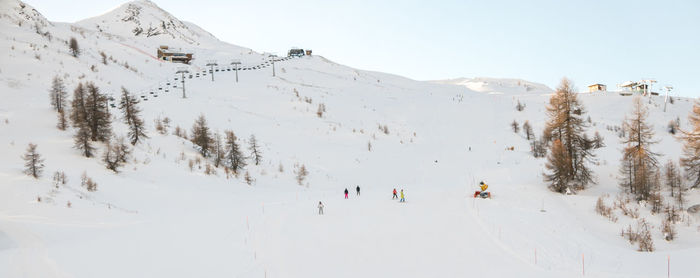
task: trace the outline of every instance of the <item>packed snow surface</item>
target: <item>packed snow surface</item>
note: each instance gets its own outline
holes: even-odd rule
[[[545,106],[553,90],[543,85],[522,80],[477,78],[434,82],[419,82],[394,75],[358,70],[315,56],[278,60],[273,66],[265,55],[220,41],[193,24],[181,22],[149,1],[133,1],[105,14],[73,24],[50,22],[28,5],[15,0],[0,1],[0,98],[0,277],[581,277],[665,277],[670,269],[671,277],[699,277],[700,231],[696,214],[678,226],[678,240],[665,242],[658,227],[661,217],[642,207],[639,213],[655,225],[652,231],[657,252],[639,252],[619,235],[621,230],[637,220],[620,215],[616,224],[594,213],[597,197],[609,193],[609,203],[619,192],[617,172],[622,146],[614,129],[631,109],[632,97],[580,94],[590,119],[589,135],[599,131],[607,147],[596,150],[597,164],[592,166],[598,183],[574,196],[551,193],[542,179],[545,160],[532,157],[527,139],[511,130],[511,121],[529,122],[539,137],[545,121]],[[64,78],[70,95],[78,82],[93,82],[117,100],[122,86],[138,96],[150,138],[135,147],[133,157],[118,174],[107,170],[99,158],[105,146],[99,143],[96,158],[84,158],[73,147],[73,129],[56,130],[56,114],[49,105],[48,90],[54,75]],[[228,177],[221,167],[211,176],[203,172],[210,160],[200,158],[191,142],[171,134],[177,125],[188,131],[197,116],[204,115],[214,131],[234,130],[246,152],[250,136],[254,134],[262,147],[263,161],[259,166],[251,163],[237,176]],[[666,131],[666,123],[679,118],[684,129],[694,101],[679,98],[663,112],[664,98],[654,96],[647,101],[658,142],[652,149],[664,154],[660,161],[679,158],[682,144]],[[192,51],[196,56],[185,78],[186,98],[182,98],[182,78],[174,72],[183,65],[159,61],[151,56],[162,43]],[[46,159],[44,174],[37,180],[23,174],[22,156],[29,142],[38,144],[38,152]],[[489,184],[493,199],[471,198],[480,180]],[[127,130],[117,109],[112,109],[114,134],[125,135]],[[79,185],[83,172],[99,183],[97,192],[88,192]],[[66,43],[72,36],[78,39],[83,53],[76,59],[69,54]],[[159,134],[154,127],[154,119],[172,119],[168,134]],[[66,171],[68,184],[55,186],[51,179],[54,171]],[[298,185],[295,173],[302,164],[310,171],[307,179]],[[391,198],[393,188],[406,192],[405,204]],[[237,81],[229,63],[236,58],[242,62]],[[213,82],[204,64],[217,59]],[[689,204],[700,204],[697,191],[689,191]],[[325,203],[325,215],[318,215],[318,201]],[[327,107],[321,118],[316,114],[320,103]],[[250,186],[244,180],[245,171],[255,180]],[[513,109],[518,101],[525,105],[524,112]],[[342,196],[346,187],[351,192],[348,200]],[[103,65],[101,51],[110,59]]]

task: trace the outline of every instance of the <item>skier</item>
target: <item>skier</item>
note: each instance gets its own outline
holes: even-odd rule
[[[347,188],[344,190],[345,198],[346,199],[348,199],[348,196],[349,192]]]
[[[356,188],[356,192],[359,197],[360,194],[360,189],[359,184]]]
[[[319,211],[319,215],[323,215],[324,214],[323,210],[324,206],[320,200],[318,205]]]
[[[393,192],[392,200],[398,198],[397,193],[396,187],[395,189],[394,187]]]
[[[403,189],[401,189],[400,194],[400,202],[405,202],[405,197]]]

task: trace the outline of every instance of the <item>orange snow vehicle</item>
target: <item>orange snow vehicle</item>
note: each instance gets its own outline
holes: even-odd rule
[[[486,191],[488,189],[488,185],[481,181],[479,185],[480,186],[480,190],[475,191],[474,196],[474,198],[480,197],[483,198],[491,198],[491,193]]]

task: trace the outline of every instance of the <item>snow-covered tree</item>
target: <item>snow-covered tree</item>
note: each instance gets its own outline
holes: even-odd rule
[[[41,156],[37,151],[37,144],[29,143],[26,151],[22,158],[25,162],[24,166],[24,173],[35,178],[39,178],[43,171],[44,165],[44,160]]]

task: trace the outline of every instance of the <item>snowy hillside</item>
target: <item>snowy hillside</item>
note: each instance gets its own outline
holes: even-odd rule
[[[479,77],[477,78],[461,78],[444,80],[432,81],[432,82],[440,84],[449,84],[463,86],[468,88],[473,91],[492,94],[507,94],[511,95],[518,94],[546,94],[551,93],[554,91],[545,85],[520,79],[504,79]]]
[[[637,252],[619,233],[638,221],[617,211],[619,222],[612,222],[594,212],[597,198],[609,193],[609,203],[621,192],[617,179],[622,146],[616,130],[632,108],[632,98],[613,95],[580,95],[590,117],[589,136],[598,130],[607,146],[596,150],[597,162],[592,168],[598,183],[572,196],[549,192],[542,178],[545,159],[532,157],[529,140],[511,130],[511,122],[529,121],[538,137],[544,127],[545,107],[553,90],[540,84],[523,80],[482,78],[421,82],[389,74],[352,69],[317,55],[275,61],[275,77],[270,60],[254,51],[222,42],[192,23],[181,22],[149,1],[129,2],[105,14],[73,24],[50,22],[28,5],[16,0],[0,1],[0,49],[5,53],[0,63],[0,203],[0,277],[578,277],[584,272],[587,277],[659,277],[667,275],[669,259],[672,277],[697,277],[700,267],[696,262],[700,247],[700,216],[684,213],[685,221],[677,225],[678,239],[666,242],[659,228],[663,215],[651,215],[649,208],[632,203],[651,224],[656,253]],[[126,166],[117,173],[107,169],[100,158],[105,151],[104,143],[96,143],[97,157],[85,158],[74,147],[74,126],[64,131],[56,129],[56,114],[50,106],[48,91],[55,76],[64,78],[70,97],[78,83],[92,82],[117,100],[122,86],[139,97],[149,139],[136,145]],[[257,166],[250,158],[245,169],[235,176],[200,155],[190,141],[173,134],[178,127],[189,134],[197,116],[205,116],[213,132],[234,131],[246,156],[254,134],[262,152],[262,162]],[[668,123],[679,118],[684,129],[694,100],[678,99],[663,112],[663,97],[649,98],[650,118],[659,143],[653,146],[663,161],[680,157],[681,145],[666,129]],[[161,43],[187,49],[196,55],[192,65],[172,64],[152,57]],[[38,180],[24,174],[22,157],[29,143],[35,143],[45,160],[45,171]],[[129,131],[119,110],[111,106],[113,134],[123,137]],[[471,197],[479,181],[487,181],[493,199],[475,199]],[[80,185],[83,173],[99,184],[93,193]],[[67,45],[72,36],[80,43],[81,55],[73,58]],[[182,97],[182,78],[174,72],[181,67],[190,71],[185,77],[186,98]],[[406,203],[390,199],[393,188],[405,191]],[[700,204],[700,193],[690,189],[687,204]],[[242,61],[237,81],[229,62],[235,58]],[[64,171],[68,183],[55,185],[53,174]],[[168,132],[158,133],[155,124],[169,118]],[[220,62],[212,74],[206,70],[208,59]],[[301,183],[297,177],[302,165],[310,172]],[[325,203],[325,215],[318,215],[318,201]],[[524,111],[515,111],[518,101],[524,105]],[[348,200],[342,196],[346,187],[351,192]]]

